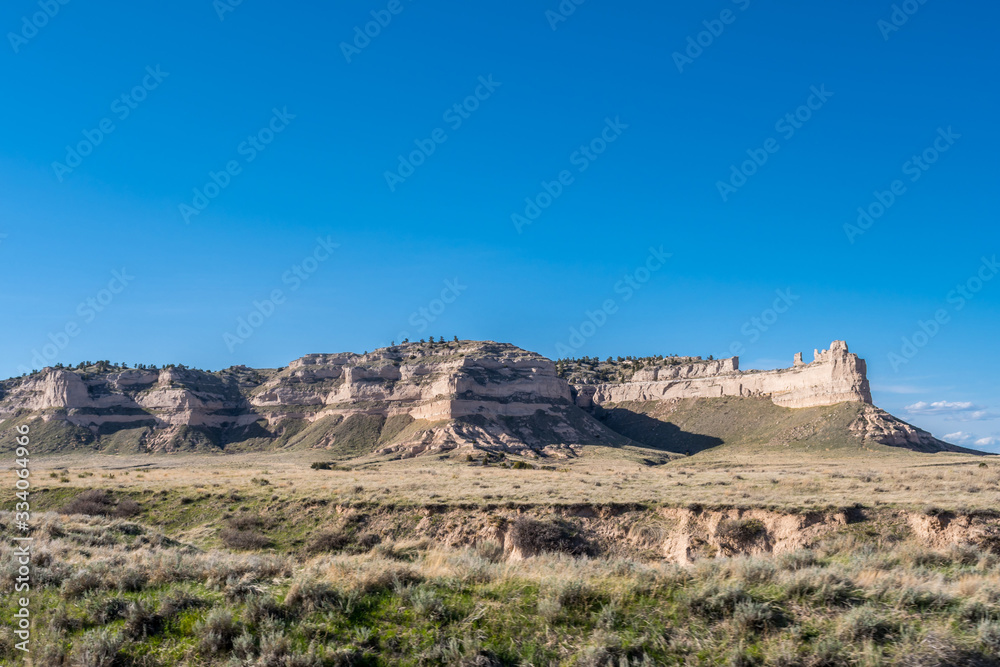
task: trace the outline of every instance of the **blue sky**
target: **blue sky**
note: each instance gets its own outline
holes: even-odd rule
[[[847,2],[779,6],[754,0],[719,0],[676,7],[650,2],[433,3],[416,0],[295,4],[198,0],[160,6],[14,0],[0,8],[4,138],[0,145],[0,257],[3,273],[0,376],[46,363],[100,359],[217,368],[233,365],[280,366],[305,353],[372,349],[397,339],[444,335],[508,341],[546,355],[740,354],[744,367],[775,367],[840,338],[867,359],[877,404],[941,437],[1000,451],[1000,358],[995,347],[1000,280],[991,280],[1000,245],[996,222],[998,6],[992,3]]]

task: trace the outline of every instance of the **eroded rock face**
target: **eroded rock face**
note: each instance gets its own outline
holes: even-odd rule
[[[715,362],[640,370],[627,382],[577,386],[577,404],[586,409],[596,405],[637,401],[649,401],[730,396],[739,397],[766,396],[779,406],[793,408],[815,407],[847,402],[872,403],[865,361],[849,351],[846,342],[834,341],[829,350],[815,351],[813,363],[800,365],[801,355],[797,355],[794,367],[774,371],[738,372],[738,357]]]
[[[256,371],[241,366],[213,373],[188,369],[81,371],[49,368],[33,376],[6,381],[0,385],[0,420],[32,415],[91,429],[95,434],[131,426],[153,429],[146,441],[155,445],[182,426],[219,430],[217,441],[231,441],[244,437],[238,430],[263,424],[265,438],[276,433],[291,420],[311,424],[324,420],[336,424],[353,416],[402,417],[434,426],[401,441],[388,443],[383,449],[407,454],[446,450],[463,443],[480,442],[507,451],[542,449],[553,444],[553,438],[537,436],[539,422],[560,432],[556,444],[587,442],[604,429],[574,406],[570,386],[557,376],[553,362],[537,354],[503,343],[465,341],[450,343],[401,345],[364,354],[313,354],[294,361],[285,369]],[[518,423],[530,421],[536,424],[520,433]],[[570,422],[585,422],[583,430]]]
[[[934,452],[945,450],[961,451],[962,448],[954,447],[937,439],[930,433],[913,426],[874,406],[866,406],[850,427],[851,431],[860,438],[892,446],[905,447],[919,451]]]
[[[387,415],[406,414],[417,420],[437,421],[475,415],[491,418],[503,416],[529,416],[553,406],[570,406],[572,402],[570,387],[556,375],[554,364],[540,355],[501,343],[476,343],[450,346],[440,344],[424,353],[413,346],[400,346],[363,355],[311,355],[295,361],[251,393],[250,404],[272,423],[293,415],[313,421],[332,415],[348,415],[376,410]],[[300,406],[319,408],[307,411],[295,410]]]
[[[26,413],[41,413],[43,420],[62,419],[74,425],[88,427],[97,430],[108,424],[150,424],[160,427],[171,425],[218,427],[230,426],[239,422],[246,403],[233,379],[199,371],[171,369],[157,371],[129,370],[97,374],[83,374],[61,369],[46,369],[41,373],[24,379],[6,391],[0,404],[0,420]]]
[[[506,343],[459,341],[448,343],[411,343],[366,353],[312,354],[291,362],[287,368],[258,370],[239,366],[212,373],[181,368],[86,370],[47,369],[35,375],[0,382],[0,438],[5,419],[39,418],[91,430],[96,441],[130,429],[142,437],[125,438],[133,447],[170,450],[192,440],[186,429],[202,429],[196,441],[220,447],[249,440],[254,447],[285,446],[335,447],[352,438],[364,440],[366,450],[408,456],[452,450],[462,445],[534,456],[574,457],[583,445],[630,444],[630,440],[606,427],[588,412],[596,405],[725,396],[746,397],[766,396],[779,406],[794,408],[829,405],[849,401],[867,405],[850,429],[859,438],[936,452],[943,443],[871,406],[865,363],[836,340],[828,350],[816,351],[812,363],[801,363],[799,354],[792,368],[765,372],[740,372],[737,358],[677,364],[637,370],[627,382],[571,386],[557,374],[553,361]],[[290,440],[313,426],[324,432]]]

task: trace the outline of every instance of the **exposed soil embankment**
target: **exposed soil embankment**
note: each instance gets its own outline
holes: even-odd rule
[[[461,547],[489,541],[502,548],[509,559],[517,560],[548,552],[607,557],[625,557],[688,564],[703,558],[780,554],[816,546],[821,541],[840,538],[880,546],[909,542],[935,549],[965,543],[1000,551],[1000,514],[964,514],[855,507],[795,513],[749,508],[652,508],[632,506],[574,506],[459,509],[451,506],[430,506],[422,508],[356,507],[330,507],[331,515],[324,528],[344,531],[346,542],[352,533],[394,540],[429,540],[442,546]]]

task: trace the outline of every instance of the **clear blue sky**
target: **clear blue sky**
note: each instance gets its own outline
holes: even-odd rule
[[[1000,251],[997,223],[998,126],[996,3],[927,1],[903,21],[889,2],[787,3],[717,0],[705,3],[614,3],[586,0],[567,17],[551,2],[436,3],[419,0],[280,4],[246,0],[228,12],[207,0],[158,5],[69,2],[48,18],[37,1],[15,0],[0,8],[4,140],[0,141],[0,252],[3,270],[0,376],[17,375],[41,353],[49,363],[99,359],[202,367],[279,366],[306,353],[372,349],[403,337],[443,336],[508,341],[554,358],[567,348],[577,355],[740,354],[745,367],[788,366],[793,354],[844,339],[868,361],[877,403],[939,436],[1000,451],[997,331],[1000,279],[981,283],[969,300],[952,293]],[[938,314],[944,322],[904,358],[903,342]],[[853,231],[860,206],[878,213],[876,190],[888,207]],[[778,289],[792,293],[770,314]],[[281,304],[263,304],[278,289]]]

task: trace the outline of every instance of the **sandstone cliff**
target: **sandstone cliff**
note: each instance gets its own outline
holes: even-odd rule
[[[691,450],[691,442],[715,446],[740,441],[740,434],[731,430],[716,438],[711,423],[725,419],[709,399],[746,399],[743,408],[759,411],[762,399],[777,408],[798,410],[838,404],[862,407],[838,433],[851,442],[876,442],[935,452],[951,446],[872,407],[864,360],[849,352],[846,344],[836,340],[829,350],[816,351],[812,362],[777,371],[741,373],[737,359],[674,358],[618,374],[624,381],[570,386],[549,359],[505,343],[456,341],[448,343],[409,343],[368,353],[312,354],[291,362],[287,368],[258,370],[240,366],[214,372],[185,369],[54,368],[0,383],[0,449],[11,446],[14,425],[30,421],[44,452],[80,448],[136,452],[205,449],[216,451],[285,448],[321,448],[343,457],[373,454],[412,456],[434,452],[483,449],[532,456],[577,456],[583,447],[643,444],[681,453]],[[677,401],[704,401],[688,432],[678,426]],[[664,430],[677,437],[646,437]],[[791,413],[769,415],[776,424]],[[813,419],[803,413],[797,420]]]
[[[142,370],[48,369],[28,377],[9,380],[0,385],[0,432],[23,420],[38,420],[47,425],[51,440],[128,451],[169,451],[194,448],[261,448],[302,446],[335,449],[354,455],[378,452],[408,456],[472,445],[529,455],[573,456],[579,446],[626,442],[574,405],[571,387],[556,375],[554,363],[539,355],[503,343],[464,341],[449,343],[413,343],[362,354],[314,354],[294,361],[285,369],[259,371],[239,366],[214,373],[183,369]]]
[[[815,351],[813,363],[802,364],[798,355],[794,367],[783,370],[740,372],[738,358],[692,364],[644,368],[634,373],[628,381],[576,386],[578,405],[586,409],[599,405],[632,401],[650,401],[686,398],[710,398],[726,396],[746,397],[763,396],[770,398],[776,405],[792,408],[814,407],[847,402],[872,403],[865,361],[849,351],[846,342],[834,341],[829,350]]]

